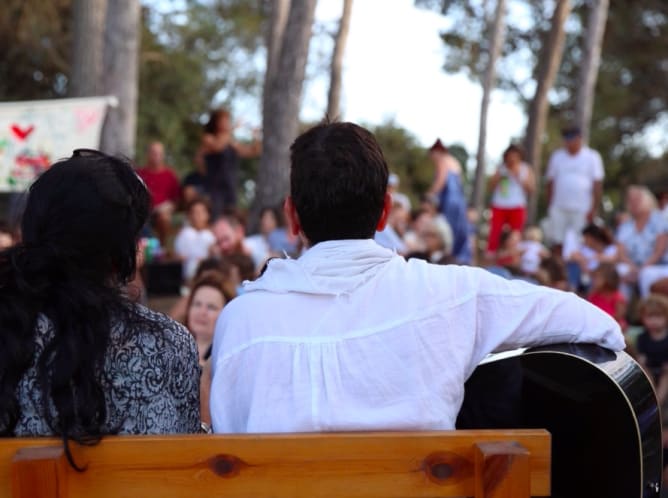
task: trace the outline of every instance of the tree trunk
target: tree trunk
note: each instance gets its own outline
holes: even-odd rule
[[[589,131],[594,100],[594,92],[600,63],[602,46],[609,6],[609,0],[593,0],[590,4],[588,24],[584,42],[582,62],[580,68],[579,81],[576,100],[576,122],[582,131],[583,141],[587,144],[589,137]]]
[[[120,154],[134,158],[137,122],[138,75],[138,59],[140,39],[141,10],[139,0],[111,0],[108,5],[105,31],[104,64],[105,94],[117,96],[119,106],[109,109],[102,133],[101,150],[111,154]]]
[[[280,45],[279,55],[275,73],[268,83],[264,97],[263,122],[263,151],[259,166],[256,195],[251,218],[255,219],[260,208],[264,206],[275,206],[283,201],[289,190],[289,147],[298,134],[299,115],[301,96],[316,4],[316,0],[292,0],[286,25]]]
[[[73,6],[72,59],[68,93],[72,97],[81,97],[101,95],[103,91],[102,76],[103,43],[104,39],[105,17],[107,6],[107,0],[75,0]]]
[[[480,112],[479,135],[475,176],[474,188],[472,197],[473,203],[477,211],[482,210],[485,193],[486,166],[485,162],[487,127],[487,119],[491,93],[494,87],[496,74],[495,67],[501,51],[505,34],[505,0],[497,0],[497,3],[492,26],[491,33],[489,58],[483,81],[483,92]]]
[[[551,27],[541,51],[537,73],[535,94],[530,106],[526,137],[526,152],[528,160],[533,167],[538,183],[541,178],[541,152],[548,108],[548,93],[554,83],[558,69],[561,63],[565,39],[565,22],[571,10],[570,0],[558,0],[551,20]],[[528,219],[530,223],[535,223],[538,194],[536,193],[529,198]]]
[[[341,111],[340,108],[342,77],[342,63],[349,30],[353,0],[344,0],[343,11],[339,24],[339,29],[335,39],[335,44],[332,58],[330,76],[330,84],[328,96],[327,116],[331,119],[339,119]]]
[[[263,123],[266,119],[267,98],[270,94],[270,88],[276,75],[282,42],[290,6],[290,0],[270,0],[270,18],[266,36],[267,58],[266,68],[263,89]]]

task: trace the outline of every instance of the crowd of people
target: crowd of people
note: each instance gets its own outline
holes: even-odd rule
[[[146,164],[134,173],[127,162],[85,150],[51,167],[31,188],[19,238],[0,225],[0,316],[7,325],[0,357],[0,391],[7,402],[0,410],[0,435],[57,434],[80,442],[110,433],[192,432],[212,426],[219,432],[427,428],[452,428],[466,377],[485,354],[501,347],[549,343],[551,331],[568,329],[572,341],[595,342],[615,350],[630,348],[655,381],[660,401],[668,401],[668,219],[646,186],[630,186],[615,226],[605,226],[597,215],[604,170],[598,153],[584,145],[578,128],[564,129],[564,147],[554,152],[547,167],[548,218],[539,226],[526,226],[527,201],[539,185],[519,146],[510,144],[490,182],[491,214],[488,232],[476,232],[466,202],[461,165],[439,139],[427,152],[434,166],[434,182],[415,205],[401,189],[398,176],[390,173],[372,134],[347,122],[319,125],[298,138],[291,148],[291,193],[283,206],[269,206],[260,211],[257,232],[252,234],[236,203],[238,158],[259,155],[262,143],[241,144],[233,138],[229,112],[215,111],[205,128],[196,163],[199,169],[181,180],[166,162],[162,143],[149,144]],[[163,257],[182,263],[183,291],[167,317],[144,308],[135,268],[146,263],[146,247],[136,242],[150,237],[159,240]],[[499,316],[476,317],[483,301],[489,314],[510,312],[520,319],[505,323]]]

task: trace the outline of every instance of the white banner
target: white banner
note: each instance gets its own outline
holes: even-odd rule
[[[60,99],[4,103],[0,103],[0,191],[21,191],[26,189],[39,174],[48,168],[51,163],[70,156],[73,150],[79,148],[98,148],[107,105],[116,105],[115,97],[92,97],[90,98]]]

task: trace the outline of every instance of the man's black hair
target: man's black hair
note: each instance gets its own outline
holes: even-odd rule
[[[329,240],[372,238],[383,209],[388,180],[388,168],[381,149],[371,132],[353,123],[323,123],[312,128],[297,138],[291,147],[291,196],[298,215],[302,229],[311,244]]]

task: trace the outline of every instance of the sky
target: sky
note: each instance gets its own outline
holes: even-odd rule
[[[445,47],[439,35],[447,26],[447,19],[437,13],[414,7],[413,0],[354,0],[349,36],[343,63],[342,106],[344,120],[377,125],[390,119],[416,136],[419,143],[428,146],[438,137],[448,144],[461,143],[474,157],[477,149],[480,105],[482,93],[480,85],[469,80],[466,76],[447,74],[442,69],[445,56]],[[495,90],[492,95],[488,121],[487,156],[493,160],[499,158],[510,141],[521,136],[526,124],[526,116],[510,95]],[[311,121],[320,119],[324,113],[329,82],[326,75],[309,81],[305,88],[301,118]],[[317,21],[338,21],[342,10],[342,0],[319,0],[316,15]]]

